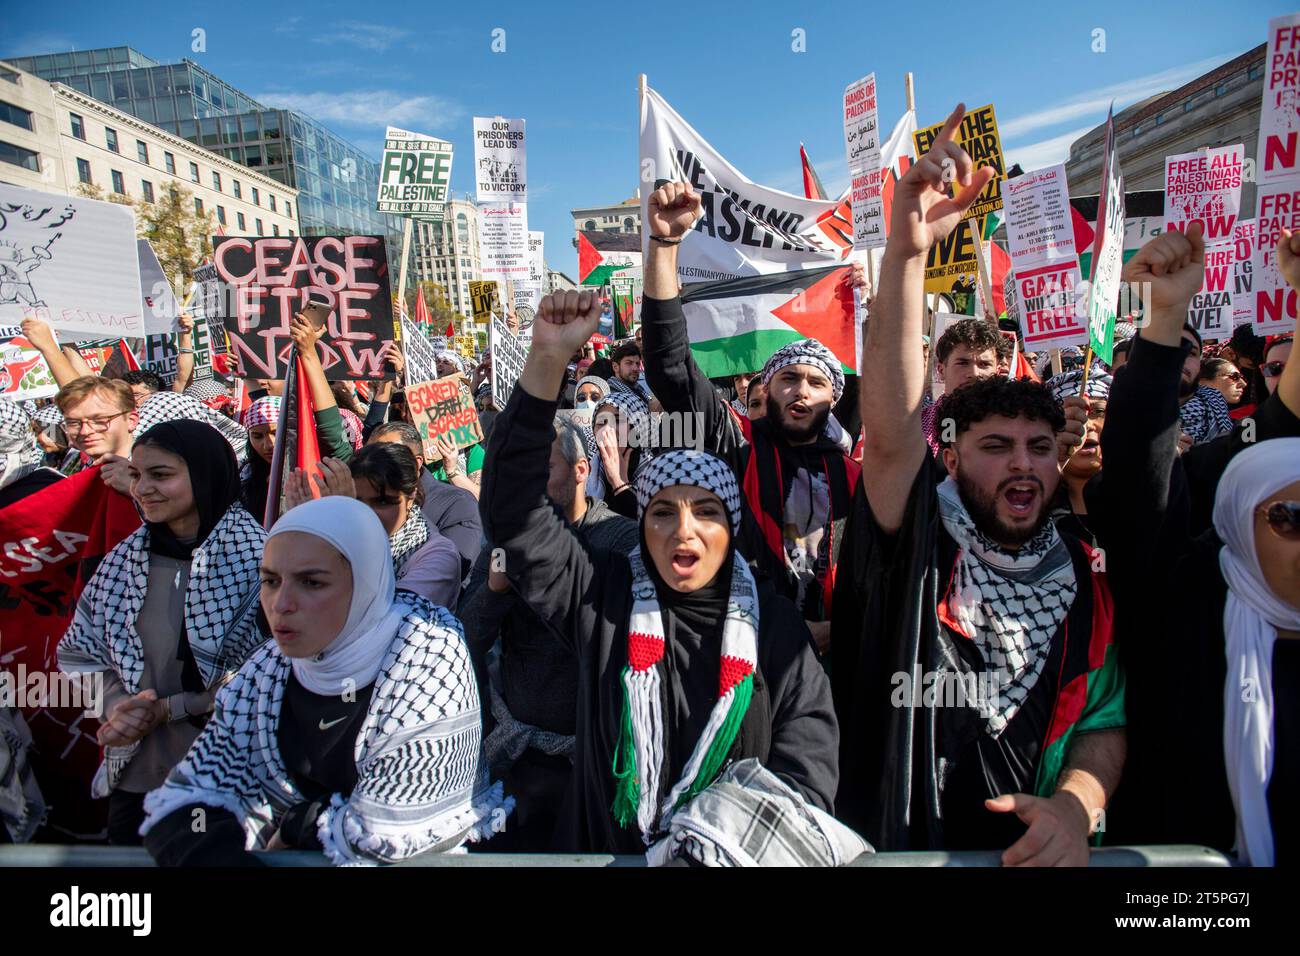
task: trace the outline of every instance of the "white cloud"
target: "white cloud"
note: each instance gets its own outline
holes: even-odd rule
[[[1229,54],[1208,58],[1200,61],[1077,94],[1047,108],[1008,120],[998,119],[999,133],[1005,142],[1035,130],[1073,121],[1100,113],[1104,120],[1104,113],[1113,99],[1117,110],[1156,94],[1173,90],[1231,59],[1235,55]]]
[[[419,131],[444,127],[459,120],[464,114],[464,109],[453,101],[435,95],[413,95],[393,90],[372,90],[337,93],[321,92],[259,92],[255,98],[267,104],[299,110],[321,121],[342,123],[360,127],[380,127],[394,125]]]
[[[351,21],[340,22],[336,31],[313,36],[313,42],[325,44],[345,43],[355,45],[370,51],[383,52],[395,43],[411,35],[408,29]]]
[[[1007,168],[1019,163],[1026,172],[1058,164],[1064,163],[1068,157],[1070,145],[1077,139],[1091,130],[1094,126],[1086,126],[1045,140],[1020,146],[1004,148]]]

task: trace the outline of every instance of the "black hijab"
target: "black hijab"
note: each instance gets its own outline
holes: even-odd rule
[[[239,469],[234,452],[226,438],[213,427],[205,423],[191,420],[174,420],[157,424],[144,433],[135,443],[135,448],[145,445],[159,448],[182,458],[187,466],[195,503],[199,516],[199,529],[195,539],[188,543],[182,542],[165,523],[148,522],[151,552],[182,560],[191,559],[194,548],[206,540],[217,523],[240,497]]]

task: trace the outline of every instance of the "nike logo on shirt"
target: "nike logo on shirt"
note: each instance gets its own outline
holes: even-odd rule
[[[324,731],[348,719],[347,716],[345,716],[326,723],[322,717],[318,724],[319,731]]]

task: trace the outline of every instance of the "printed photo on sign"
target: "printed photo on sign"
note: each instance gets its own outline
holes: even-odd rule
[[[995,173],[994,177],[967,211],[966,218],[981,217],[1004,207],[1000,189],[1006,170],[994,108],[992,104],[965,112],[956,140],[969,155],[976,168],[991,167]],[[918,158],[927,153],[944,125],[940,123],[916,131],[914,141]]]
[[[499,117],[474,117],[474,148],[476,196],[479,202],[527,202],[526,175],[525,125],[524,119],[506,119]]]
[[[1196,222],[1201,223],[1207,244],[1231,239],[1233,226],[1239,214],[1243,175],[1244,145],[1231,146],[1166,157],[1165,228],[1185,232],[1188,226]]]
[[[15,401],[45,398],[55,395],[59,387],[41,354],[31,346],[18,326],[2,326],[0,330],[0,399]]]
[[[438,438],[447,437],[458,449],[471,446],[484,440],[477,410],[467,390],[461,388],[459,378],[449,377],[406,385],[405,393],[412,422],[419,431],[424,446],[426,460],[435,461],[441,459],[435,444]]]
[[[381,160],[377,204],[377,211],[401,214],[421,218],[442,219],[448,195],[453,157],[453,144],[440,139],[388,126]]]
[[[392,378],[382,353],[385,343],[392,341],[394,329],[384,237],[379,236],[344,236],[336,237],[214,237],[214,262],[221,279],[234,287],[233,315],[226,329],[239,376],[255,378],[284,378],[291,346],[290,323],[312,292],[323,294],[331,303],[325,334],[319,343],[325,375],[331,380]]]
[[[130,208],[110,202],[45,193],[0,183],[0,325],[18,325],[27,316],[39,318],[56,330],[83,334],[87,338],[111,336],[142,337],[145,333],[134,213]]]

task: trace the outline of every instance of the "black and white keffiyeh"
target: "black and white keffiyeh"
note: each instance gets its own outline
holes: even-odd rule
[[[838,401],[842,395],[845,382],[843,371],[840,362],[830,350],[817,340],[809,338],[789,343],[776,351],[768,360],[761,373],[763,383],[767,385],[778,371],[785,367],[798,364],[814,366],[823,372],[831,381],[834,401]]]
[[[31,427],[31,420],[26,411],[11,401],[0,399],[0,486],[6,485],[28,474],[39,466],[43,458]]]
[[[185,388],[184,394],[204,403],[217,399],[230,396],[229,390],[225,385],[215,380],[209,379],[194,382]]]
[[[1063,403],[1066,398],[1079,396],[1084,369],[1078,368],[1052,377],[1043,383],[1058,403]],[[1103,372],[1099,367],[1094,366],[1090,373],[1085,387],[1086,397],[1092,400],[1103,401],[1108,400],[1113,380],[1112,374]]]
[[[406,564],[413,555],[426,544],[430,536],[430,529],[420,507],[412,506],[405,521],[390,538],[390,547],[393,559],[394,573],[397,578],[401,577]]]
[[[246,460],[247,434],[244,427],[187,394],[166,391],[153,393],[137,406],[138,422],[132,436],[137,439],[155,425],[162,422],[185,419],[207,423],[217,429],[229,442],[241,464]]]
[[[686,485],[705,489],[716,495],[727,509],[733,536],[738,533],[741,519],[741,494],[732,468],[724,461],[711,453],[688,449],[673,449],[646,461],[639,470],[634,483],[638,509],[642,514],[654,496],[667,487]]]
[[[1076,597],[1077,586],[1072,559],[1053,522],[1048,520],[1038,535],[1015,552],[1004,549],[977,529],[962,500],[955,480],[950,475],[938,488],[940,515],[946,530],[959,547],[948,607],[964,632],[981,651],[989,688],[997,688],[996,700],[979,702],[989,735],[998,737],[1018,711],[1042,673],[1050,644]]]
[[[228,673],[235,671],[266,638],[257,625],[257,596],[260,590],[259,571],[266,531],[239,503],[228,508],[206,539],[193,550],[186,593],[184,615],[185,634],[205,686],[211,687]],[[72,621],[58,646],[58,665],[63,672],[114,671],[129,694],[138,694],[144,667],[142,641],[135,627],[147,592],[150,557],[149,526],[144,524],[105,556],[79,599]],[[105,763],[94,784],[95,796],[105,796],[113,789],[136,747],[105,747]]]
[[[1189,399],[1181,405],[1179,413],[1182,430],[1192,437],[1194,445],[1206,442],[1232,431],[1233,424],[1226,400],[1220,391],[1210,386],[1199,386]]]
[[[482,756],[480,707],[475,678],[459,621],[446,610],[408,592],[398,592],[393,605],[401,612],[396,632],[382,661],[364,722],[356,740],[357,785],[346,799],[337,793],[317,820],[317,831],[327,857],[335,864],[356,865],[397,862],[431,850],[449,850],[500,831],[514,804],[498,783],[490,786]],[[164,785],[146,796],[144,834],[175,809],[194,804],[229,809],[244,826],[247,849],[265,848],[285,810],[305,800],[292,781],[277,749],[277,730],[291,663],[272,642],[256,652],[217,697],[214,715],[181,764],[172,771]]]

